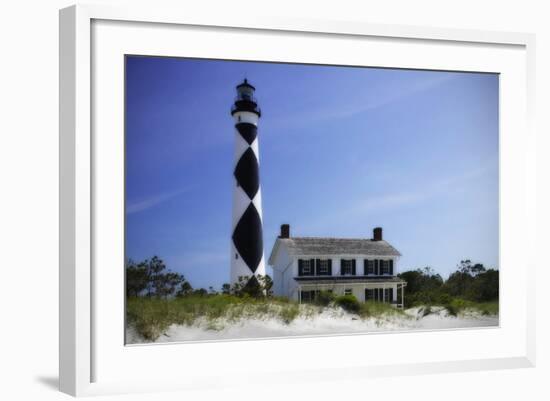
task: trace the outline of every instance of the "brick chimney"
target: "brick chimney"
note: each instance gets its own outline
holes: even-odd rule
[[[373,229],[373,241],[381,241],[383,240],[382,229],[381,227],[377,227]]]
[[[280,234],[279,238],[290,238],[290,225],[288,224],[282,224],[280,228]]]

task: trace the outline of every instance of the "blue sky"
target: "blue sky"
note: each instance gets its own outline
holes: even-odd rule
[[[194,287],[220,286],[229,280],[234,125],[229,112],[235,93],[235,87],[246,76],[255,87],[262,114],[259,125],[260,171],[262,189],[265,255],[267,259],[282,223],[290,223],[292,236],[372,237],[372,227],[383,226],[385,238],[403,254],[397,269],[402,270],[430,266],[445,277],[465,258],[498,269],[498,74],[484,74],[243,62],[171,58],[127,57],[126,70],[126,256],[138,261],[158,254],[170,269],[183,273]]]

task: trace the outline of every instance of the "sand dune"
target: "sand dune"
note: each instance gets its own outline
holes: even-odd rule
[[[391,316],[376,318],[361,319],[340,309],[326,309],[321,313],[312,317],[299,316],[288,325],[275,318],[263,319],[248,319],[235,322],[230,322],[219,319],[215,321],[199,320],[192,326],[173,325],[155,341],[156,343],[257,338],[320,335],[362,333],[392,331],[427,330],[498,326],[498,316],[483,316],[473,311],[467,311],[457,316],[451,316],[443,307],[431,307],[428,314],[426,308],[422,307],[407,309],[404,316]],[[133,328],[129,327],[127,331],[127,343],[131,344],[148,342],[138,335]]]

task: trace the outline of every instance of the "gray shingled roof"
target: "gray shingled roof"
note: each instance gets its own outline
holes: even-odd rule
[[[336,255],[340,254],[349,255],[397,256],[402,256],[397,250],[386,241],[374,241],[370,239],[327,238],[305,237],[293,237],[289,238],[278,238],[281,243],[286,245],[290,253],[296,255]]]

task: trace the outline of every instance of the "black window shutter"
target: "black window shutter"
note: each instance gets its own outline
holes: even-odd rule
[[[328,259],[328,275],[332,275],[332,259]]]
[[[356,259],[352,259],[352,275],[356,275]]]
[[[364,264],[363,275],[365,275],[366,277],[367,273],[367,268],[368,264],[367,259],[362,260],[364,261]]]
[[[316,259],[316,275],[320,275],[320,259]]]
[[[389,262],[389,274],[393,276],[394,272],[393,274],[393,260],[392,258]]]
[[[393,288],[390,288],[389,291],[389,298],[388,302],[391,302],[389,303],[393,302]]]
[[[379,275],[379,261],[377,258],[375,261],[375,275]]]
[[[315,275],[315,259],[310,259],[310,275]]]
[[[340,267],[341,267],[340,271],[340,275],[343,275],[344,267],[343,269],[345,259],[344,261],[344,259],[340,259]]]
[[[298,276],[302,276],[303,274],[303,261],[304,260],[300,259],[298,261]]]

